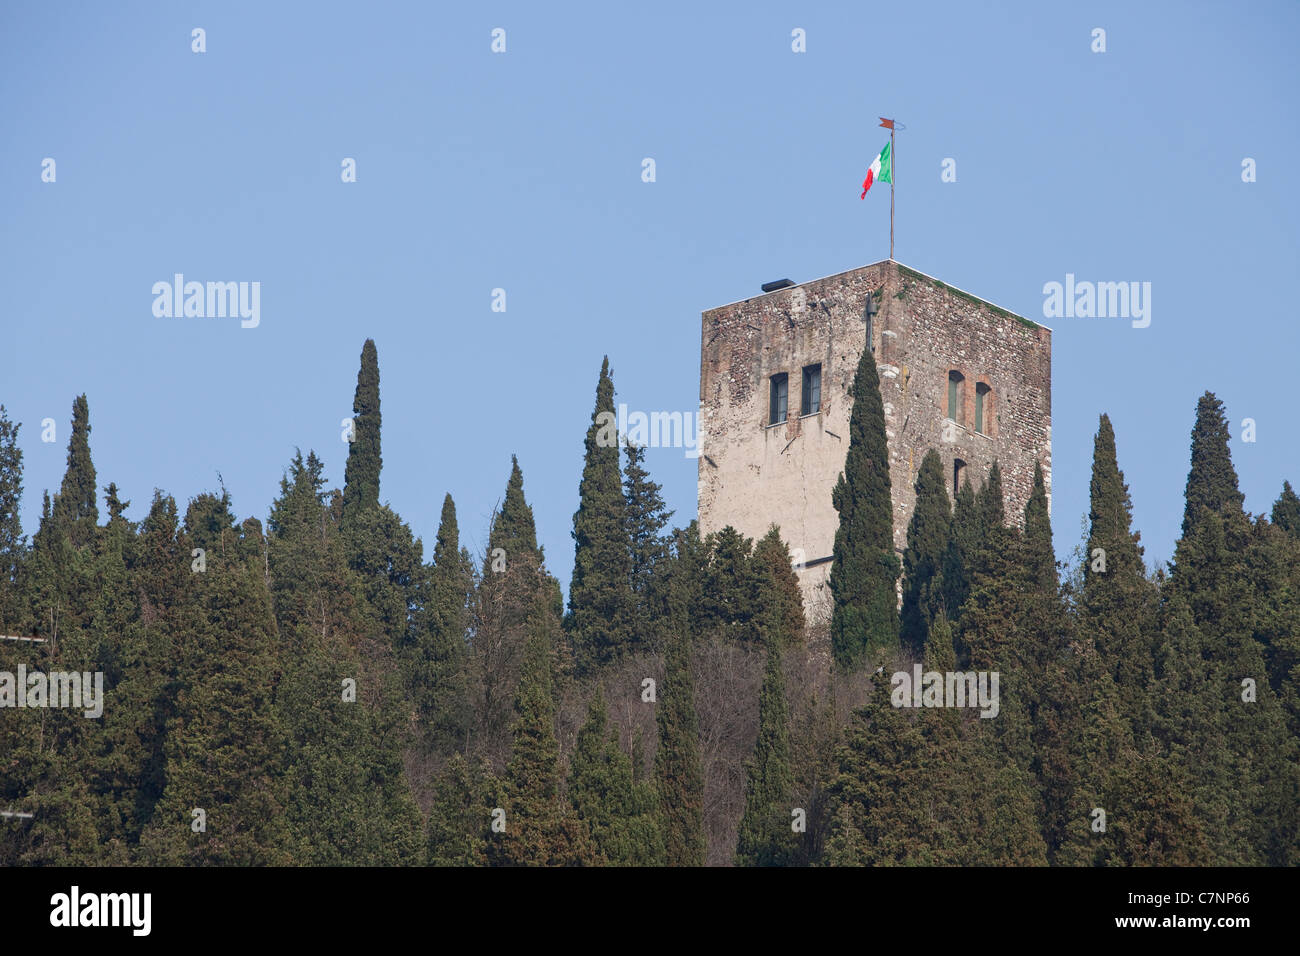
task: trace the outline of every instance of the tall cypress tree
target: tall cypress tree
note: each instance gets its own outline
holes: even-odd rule
[[[849,423],[849,445],[845,465],[833,492],[833,504],[839,515],[829,584],[833,602],[831,637],[835,661],[842,666],[853,666],[872,650],[893,647],[899,639],[896,584],[901,568],[894,548],[889,466],[883,407],[874,355],[868,347],[862,352],[852,387],[853,404]]]
[[[574,517],[575,562],[570,585],[568,631],[579,665],[584,668],[605,663],[627,648],[631,638],[632,596],[630,584],[630,560],[626,508],[622,487],[614,405],[614,388],[606,356],[598,380],[595,405],[585,441],[585,461],[579,490],[580,506]]]
[[[758,608],[756,619],[760,638],[768,645],[784,648],[802,640],[805,621],[800,585],[793,569],[791,556],[777,526],[773,525],[765,536],[755,546],[751,564],[758,586]]]
[[[1185,491],[1185,509],[1182,531],[1185,538],[1207,511],[1240,513],[1244,501],[1231,460],[1229,449],[1229,430],[1222,402],[1212,393],[1207,391],[1198,401],[1195,425],[1192,432],[1191,465]]]
[[[485,559],[484,575],[500,572],[500,563],[503,559],[507,569],[512,562],[530,560],[540,566],[543,561],[543,553],[538,544],[533,512],[524,495],[522,471],[516,456],[512,455],[512,467],[501,509],[494,517],[489,534],[489,552]]]
[[[98,518],[96,477],[89,446],[90,425],[87,399],[84,394],[74,399],[72,430],[67,452],[67,466],[59,493],[53,503],[55,518],[74,547],[85,547],[93,541]]]
[[[669,554],[669,541],[663,532],[673,514],[664,504],[661,485],[651,480],[644,466],[645,448],[625,440],[624,493],[626,510],[627,536],[630,554],[630,577],[633,606],[633,646],[642,647],[653,640],[655,627],[663,612],[662,567]]]
[[[943,562],[952,534],[952,515],[940,457],[932,448],[924,456],[915,484],[915,507],[908,527],[906,548],[903,558],[903,588],[900,624],[903,643],[919,655],[928,640],[931,623],[943,604]]]
[[[955,494],[951,538],[945,553],[942,576],[946,616],[954,625],[959,622],[962,608],[969,593],[971,559],[983,536],[974,490],[968,476]]]
[[[703,866],[706,848],[703,820],[703,776],[691,664],[691,619],[699,603],[703,547],[699,540],[697,527],[694,521],[686,530],[677,533],[674,556],[669,569],[669,612],[664,624],[666,652],[664,678],[656,706],[658,741],[654,767],[660,803],[660,825],[665,841],[666,863],[671,866]]]
[[[1123,709],[1139,740],[1148,730],[1151,716],[1145,713],[1148,693],[1152,682],[1156,646],[1155,595],[1145,576],[1140,535],[1131,530],[1131,499],[1117,462],[1114,433],[1108,416],[1102,414],[1095,442],[1090,494],[1089,533],[1084,564],[1084,582],[1078,603],[1081,632],[1093,641],[1102,664],[1114,682]]]
[[[433,739],[450,742],[462,733],[468,719],[468,693],[465,680],[466,637],[469,626],[468,604],[474,583],[467,553],[460,549],[455,504],[448,493],[444,500],[434,553],[434,564],[428,575],[428,590],[418,631],[419,644],[413,671],[416,701],[427,732]]]
[[[754,749],[746,764],[745,809],[740,822],[736,858],[737,865],[760,866],[785,866],[794,854],[796,837],[791,828],[791,799],[793,784],[790,763],[788,728],[789,713],[785,693],[785,683],[779,642],[769,640],[765,670],[759,701],[759,729]]]
[[[17,442],[18,432],[21,426],[10,419],[3,405],[0,405],[0,634],[19,634],[25,617],[19,593],[20,572],[27,550],[27,540],[23,534],[19,511],[23,485],[22,451]]]
[[[500,788],[500,807],[505,811],[505,830],[489,838],[487,860],[494,865],[550,866],[577,863],[592,852],[588,838],[561,805],[559,751],[555,730],[555,704],[552,692],[551,661],[554,622],[543,602],[539,602],[531,619],[523,672],[518,689],[517,716],[513,726],[513,752]]]
[[[1053,544],[1048,501],[1043,470],[1040,463],[1035,462],[1030,497],[1026,504],[1024,515],[1024,538],[1031,577],[1039,587],[1055,592],[1059,585]]]
[[[380,380],[375,342],[367,338],[362,349],[353,406],[353,430],[345,470],[345,481],[343,501],[343,524],[346,531],[351,531],[357,520],[363,512],[377,508],[379,504],[380,474],[382,465],[381,444]]]

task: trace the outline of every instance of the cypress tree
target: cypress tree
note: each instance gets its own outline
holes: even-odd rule
[[[1024,515],[1024,538],[1030,574],[1037,587],[1055,593],[1059,586],[1044,474],[1040,463],[1036,461],[1030,497],[1026,504]]]
[[[598,380],[595,405],[585,441],[585,461],[579,491],[579,507],[574,516],[575,559],[570,588],[567,627],[578,663],[583,669],[608,662],[628,647],[632,634],[631,558],[629,549],[627,507],[622,486],[614,404],[614,388],[606,356]]]
[[[1222,402],[1212,393],[1207,391],[1198,401],[1195,425],[1192,432],[1191,465],[1185,491],[1185,510],[1182,528],[1183,537],[1187,536],[1207,511],[1240,513],[1245,498],[1238,489],[1238,482],[1229,451],[1229,430]]]
[[[853,666],[872,650],[893,647],[899,639],[896,584],[901,568],[894,547],[888,451],[885,432],[883,403],[873,352],[864,348],[853,380],[847,461],[833,492],[833,504],[839,515],[829,584],[833,602],[831,637],[835,662],[842,666]]]
[[[437,778],[428,820],[428,843],[426,859],[428,866],[466,867],[482,865],[492,808],[488,804],[486,794],[490,787],[483,772],[458,752],[453,754]]]
[[[1122,713],[1126,714],[1138,741],[1148,732],[1151,716],[1146,713],[1148,692],[1152,683],[1156,639],[1155,594],[1146,579],[1139,533],[1131,531],[1131,499],[1117,462],[1114,433],[1108,416],[1102,414],[1095,441],[1090,495],[1089,534],[1084,561],[1083,588],[1078,600],[1080,628],[1084,636],[1091,639],[1120,696]]]
[[[262,569],[234,551],[236,531],[229,516],[227,495],[199,495],[187,511],[182,551],[196,546],[206,549],[205,571],[190,571],[189,593],[178,613],[176,651],[171,674],[175,704],[166,732],[166,786],[140,843],[144,860],[152,865],[275,865],[289,862],[289,835],[284,819],[288,780],[278,769],[285,744],[283,727],[273,701],[281,668],[276,652],[278,643],[270,595]],[[194,808],[204,810],[205,830],[194,831]]]
[[[664,849],[657,813],[658,799],[651,786],[636,781],[631,758],[619,747],[616,731],[611,734],[605,700],[598,686],[585,723],[579,732],[571,761],[568,794],[576,816],[590,831],[598,862],[609,865],[653,865],[662,864]]]
[[[660,826],[665,842],[665,860],[668,866],[703,866],[706,849],[703,821],[703,776],[691,664],[691,619],[700,599],[702,553],[695,521],[686,530],[677,533],[674,557],[669,570],[669,613],[664,625],[666,650],[664,678],[656,707],[658,742],[654,765],[660,805]]]
[[[1300,499],[1293,490],[1289,481],[1284,481],[1282,492],[1272,509],[1271,518],[1273,524],[1285,531],[1294,538],[1300,538]]]
[[[790,765],[788,725],[789,716],[779,642],[770,640],[759,703],[759,727],[754,749],[746,764],[745,808],[739,827],[736,864],[748,866],[785,866],[794,854],[796,837],[791,828],[791,800],[793,784]]]
[[[765,644],[784,648],[802,640],[805,621],[800,585],[792,566],[791,555],[776,525],[772,525],[767,533],[754,548],[751,566],[757,581],[759,607],[756,617],[759,635]]]
[[[971,560],[983,537],[979,511],[976,506],[976,496],[968,476],[955,495],[951,539],[945,552],[942,577],[946,615],[953,624],[959,622],[962,608],[969,593]]]
[[[353,406],[353,430],[346,463],[343,502],[343,526],[350,533],[361,514],[379,507],[380,475],[382,465],[381,444],[380,380],[375,342],[367,338],[362,349]]]
[[[921,653],[928,639],[931,622],[943,604],[943,564],[952,534],[952,515],[940,457],[932,448],[924,456],[915,484],[915,505],[907,533],[907,544],[903,558],[903,587],[900,623],[902,642],[916,654]]]
[[[468,604],[473,588],[473,574],[467,553],[460,548],[455,506],[451,495],[447,494],[444,500],[434,553],[434,564],[428,575],[429,587],[419,628],[419,646],[413,672],[416,699],[428,736],[448,743],[463,733],[468,719],[468,693],[465,680],[466,638],[469,626]]]
[[[511,563],[529,560],[540,566],[543,562],[543,553],[538,544],[533,512],[524,495],[522,472],[516,457],[512,455],[512,467],[501,509],[494,517],[489,534],[489,553],[485,560],[484,575],[500,571],[500,561],[504,560],[507,570]]]
[[[729,525],[708,538],[704,543],[708,554],[708,563],[704,578],[703,600],[698,617],[701,624],[723,628],[726,636],[742,640],[756,639],[757,616],[760,610],[759,575],[753,560],[753,542]]]
[[[27,549],[27,538],[23,535],[19,511],[22,493],[23,457],[17,439],[20,426],[9,418],[4,406],[0,404],[0,633],[14,635],[20,634],[26,616],[19,593],[20,574]]]
[[[555,711],[551,675],[551,621],[548,610],[539,603],[530,621],[524,668],[518,690],[517,715],[512,729],[513,751],[500,788],[500,806],[505,812],[505,830],[490,837],[486,856],[492,865],[555,866],[578,862],[585,853],[590,853],[590,846],[577,838],[579,832],[566,817],[560,802],[559,748],[555,733]]]
[[[662,568],[668,557],[669,541],[663,532],[674,512],[666,509],[661,493],[661,485],[651,480],[644,466],[645,448],[625,440],[624,491],[628,542],[630,553],[630,581],[633,604],[633,645],[641,648],[653,640],[656,625],[663,613]]]
[[[72,429],[67,452],[67,465],[59,493],[53,502],[55,518],[74,547],[85,547],[93,541],[98,518],[96,477],[89,446],[90,425],[87,399],[84,394],[74,399]]]

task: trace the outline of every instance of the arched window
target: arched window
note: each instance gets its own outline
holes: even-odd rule
[[[962,413],[964,405],[964,377],[960,372],[953,370],[948,373],[948,392],[947,417],[962,425]]]
[[[983,382],[976,384],[975,405],[975,419],[974,426],[977,433],[988,435],[992,431],[987,427],[986,418],[986,410],[990,410],[990,386]]]

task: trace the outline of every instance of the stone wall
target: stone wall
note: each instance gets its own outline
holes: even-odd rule
[[[927,449],[936,448],[942,457],[951,495],[955,471],[963,462],[974,487],[980,487],[994,458],[1000,462],[1008,517],[1018,524],[1031,489],[1035,461],[1042,464],[1050,488],[1050,330],[890,260],[705,311],[702,324],[699,513],[702,535],[730,524],[749,537],[760,537],[774,522],[793,551],[811,618],[823,617],[829,606],[825,588],[838,518],[830,499],[847,454],[850,385],[868,333],[864,310],[868,292],[873,294],[878,311],[870,324],[886,415],[896,546],[902,552],[913,505],[915,473]],[[822,366],[821,407],[817,413],[800,417],[803,367],[817,363]],[[769,426],[769,378],[783,372],[788,375],[788,419]],[[948,417],[949,373],[961,374],[956,419]],[[983,432],[975,429],[976,391],[985,385]]]

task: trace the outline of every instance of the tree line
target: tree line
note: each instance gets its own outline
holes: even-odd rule
[[[515,459],[480,556],[461,545],[455,502],[446,494],[432,554],[379,495],[382,461],[379,356],[369,339],[361,353],[342,488],[331,489],[318,455],[294,453],[266,519],[237,519],[224,487],[196,495],[185,506],[156,489],[145,518],[133,523],[117,485],[98,486],[86,396],[75,399],[65,474],[29,543],[17,519],[23,488],[19,429],[0,405],[0,634],[38,641],[0,640],[0,706],[19,669],[103,673],[103,717],[59,707],[0,707],[0,811],[0,855],[3,865],[980,865],[1295,864],[1300,861],[1300,500],[1287,482],[1269,517],[1244,512],[1222,404],[1208,392],[1197,405],[1182,531],[1170,568],[1147,569],[1109,419],[1102,414],[1095,440],[1087,537],[1071,564],[1057,564],[1041,468],[1023,515],[1007,515],[998,465],[950,498],[937,451],[922,460],[903,558],[895,555],[883,408],[872,354],[865,351],[854,378],[848,457],[832,501],[838,513],[828,621],[807,621],[789,550],[775,526],[755,542],[730,527],[702,537],[695,521],[676,528],[638,446],[604,440],[601,426],[616,406],[608,359],[602,365],[585,442],[568,598],[548,566]],[[996,717],[965,707],[897,707],[892,674],[997,671],[1001,695]]]

